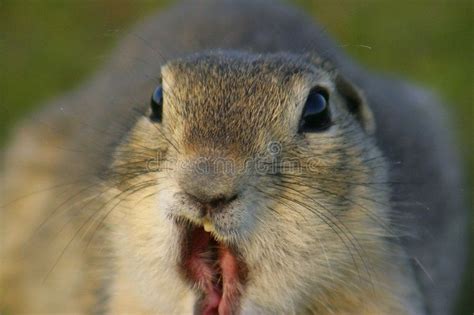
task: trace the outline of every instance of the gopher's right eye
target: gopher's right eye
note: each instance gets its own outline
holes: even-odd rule
[[[300,133],[307,132],[320,132],[328,129],[331,125],[331,117],[329,107],[328,93],[326,91],[316,88],[311,90],[308,96],[305,104],[300,122],[299,131]]]
[[[163,91],[161,86],[158,86],[153,93],[151,99],[150,105],[151,109],[151,113],[150,118],[154,121],[160,122],[162,120],[163,104]]]

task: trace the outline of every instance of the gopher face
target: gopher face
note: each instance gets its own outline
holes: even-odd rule
[[[356,89],[317,59],[283,54],[262,56],[233,52],[216,52],[194,55],[169,62],[162,69],[162,82],[152,97],[152,110],[137,123],[115,154],[115,172],[123,174],[121,180],[109,183],[120,191],[130,191],[119,210],[112,214],[120,254],[124,256],[125,265],[133,271],[137,286],[147,293],[143,298],[151,304],[182,300],[189,295],[188,306],[202,313],[264,312],[290,313],[299,310],[304,300],[306,308],[317,308],[317,304],[308,306],[307,301],[348,274],[355,273],[364,278],[370,277],[365,261],[367,248],[375,249],[374,235],[384,235],[385,211],[388,195],[383,185],[385,181],[384,162],[370,135],[373,123],[369,109]],[[174,289],[155,293],[154,288],[168,286]]]

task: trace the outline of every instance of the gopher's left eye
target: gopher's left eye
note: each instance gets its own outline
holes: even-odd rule
[[[309,92],[303,111],[300,121],[299,128],[299,133],[316,132],[320,132],[328,129],[331,125],[331,118],[329,108],[328,96],[327,92],[318,88],[314,88]]]
[[[152,95],[150,104],[151,110],[151,114],[150,118],[154,121],[161,122],[162,118],[163,106],[163,91],[161,86],[158,86],[155,90]]]

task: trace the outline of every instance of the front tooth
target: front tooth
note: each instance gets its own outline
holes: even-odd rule
[[[214,229],[213,225],[209,219],[209,217],[208,219],[207,217],[203,219],[203,227],[206,232],[212,232]]]

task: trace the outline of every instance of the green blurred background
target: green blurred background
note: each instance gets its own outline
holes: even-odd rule
[[[367,67],[402,76],[437,91],[442,98],[449,104],[467,167],[467,178],[470,195],[469,203],[472,209],[474,173],[473,134],[473,112],[474,2],[470,0],[418,0],[413,1],[369,0],[360,1],[354,0],[336,1],[294,0],[298,5],[317,18],[348,52]],[[108,58],[108,54],[130,25],[172,1],[124,0],[42,0],[0,0],[0,144],[5,141],[9,128],[20,118],[32,110],[40,103],[56,94],[74,87],[88,76]],[[471,250],[471,264],[466,276],[464,295],[459,303],[458,314],[474,314],[473,262]],[[474,244],[473,229],[472,214],[471,219],[471,244]]]

